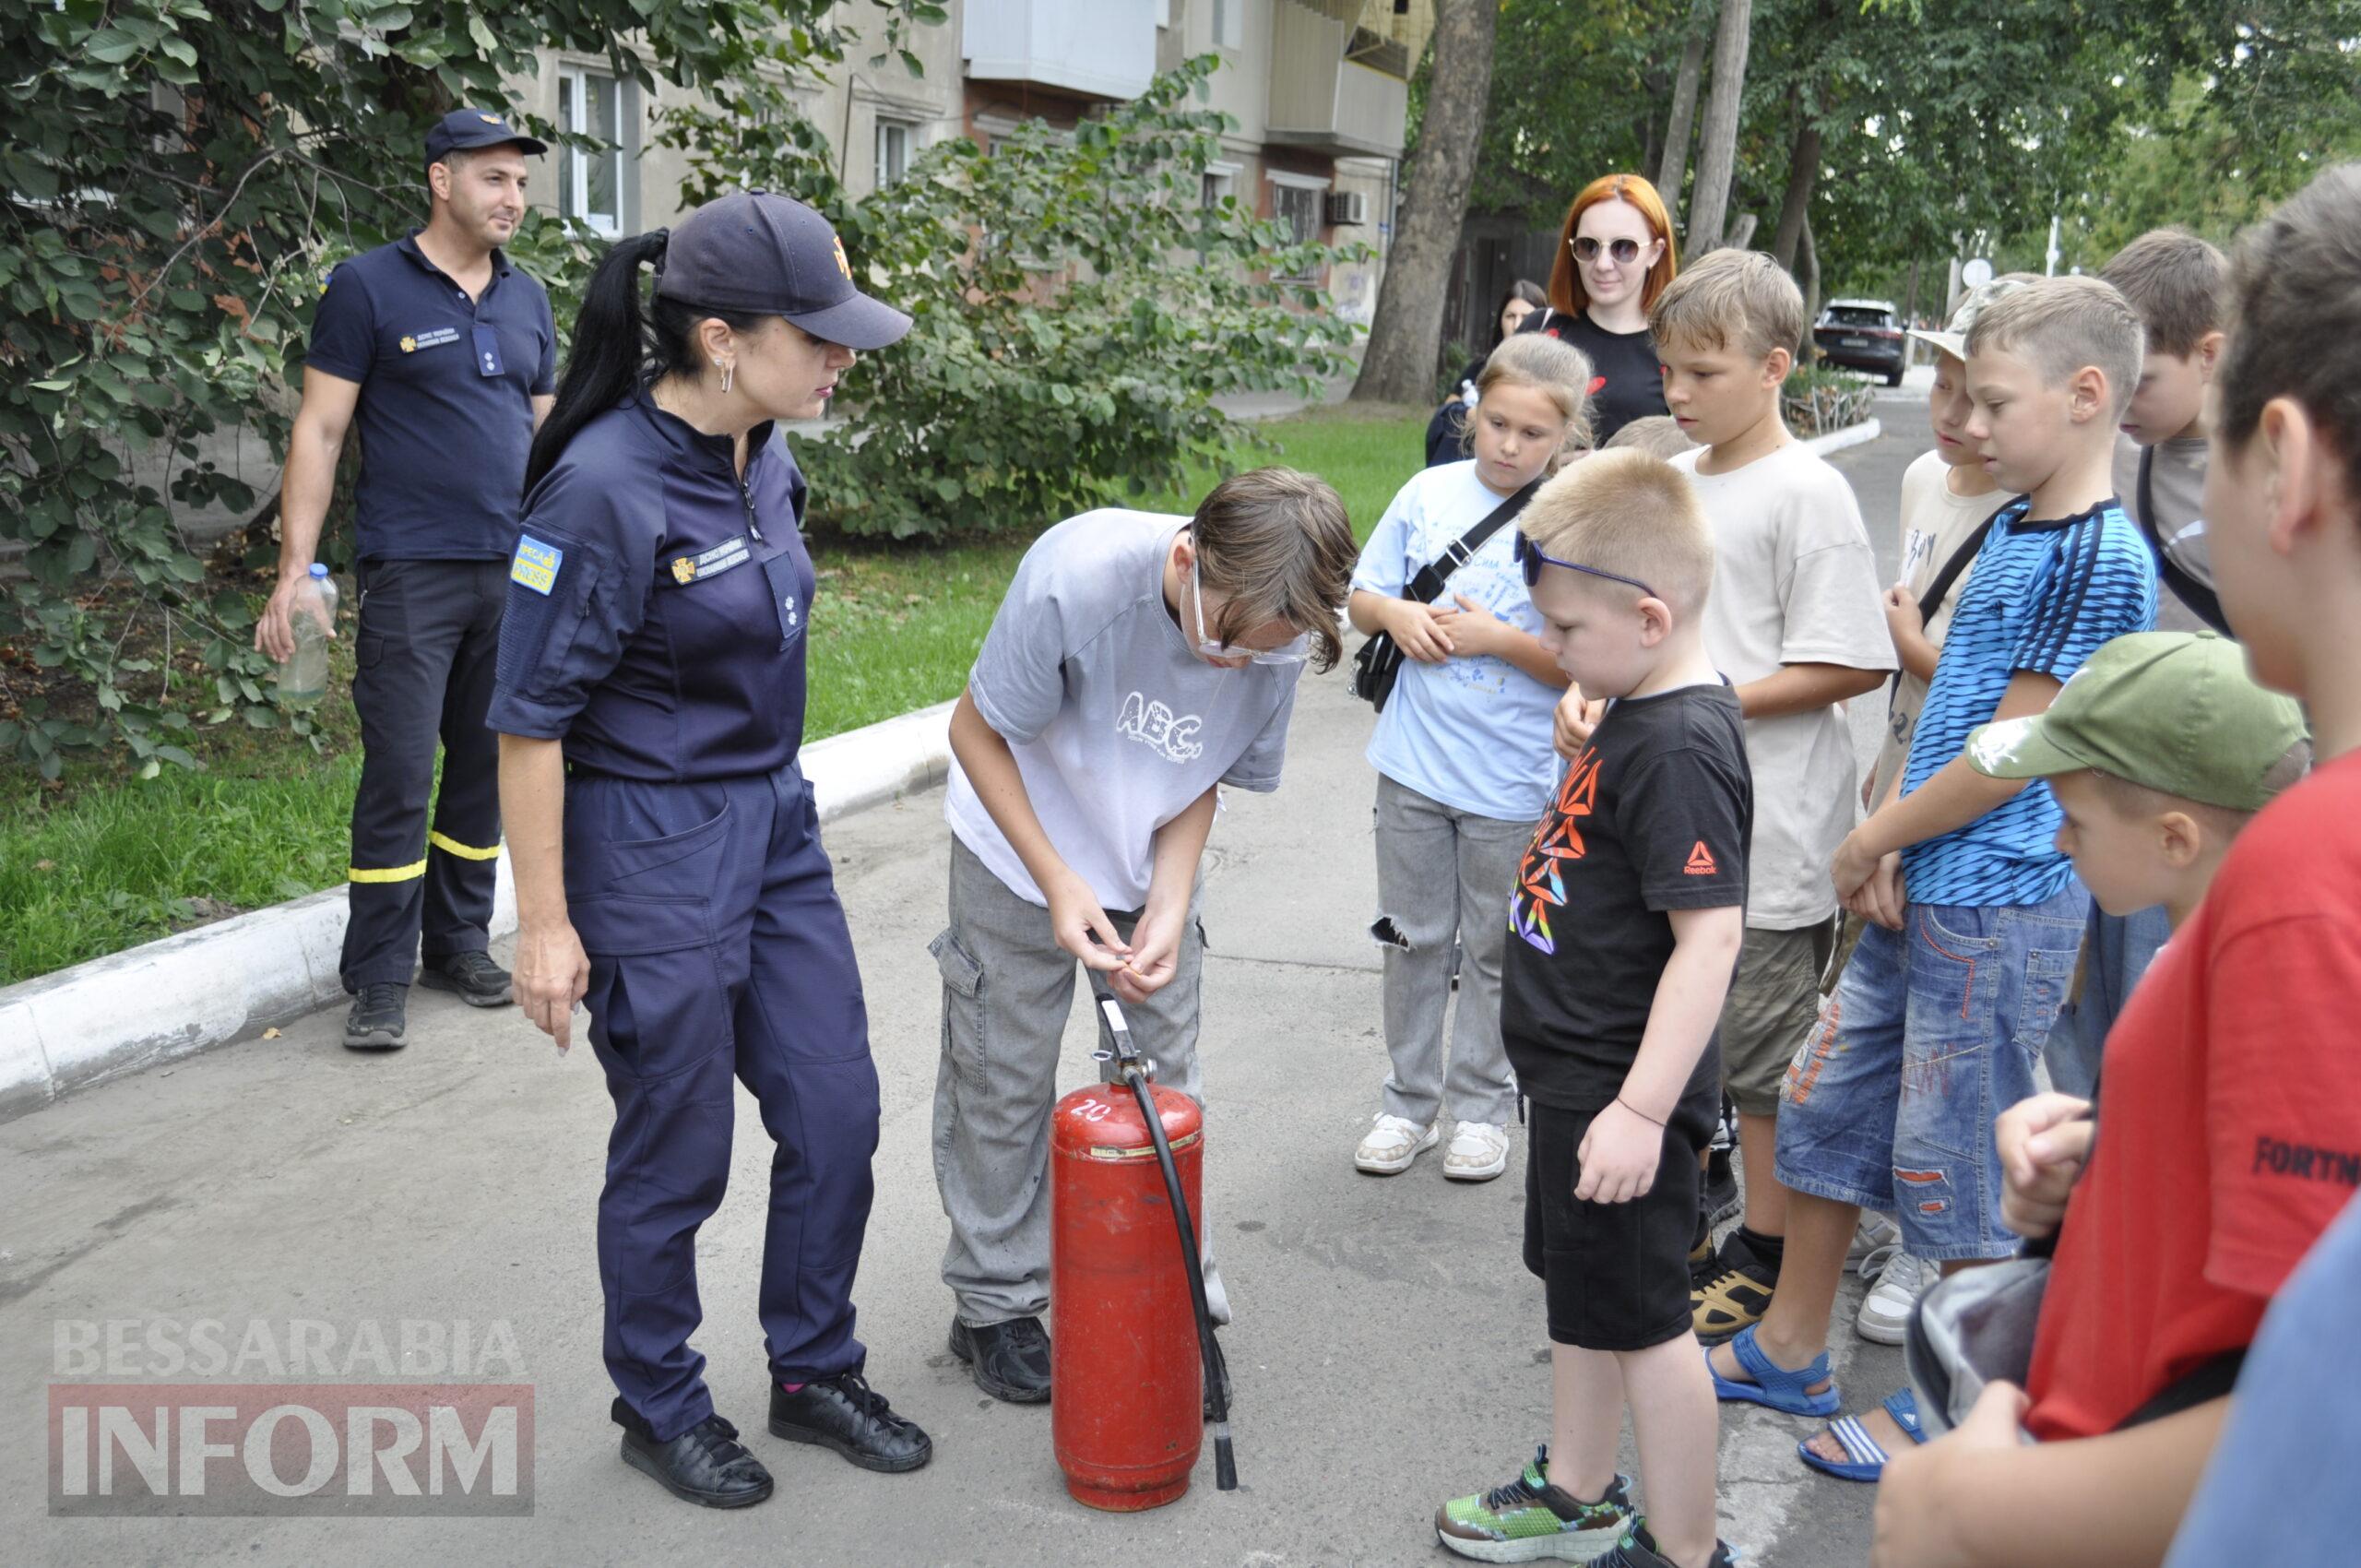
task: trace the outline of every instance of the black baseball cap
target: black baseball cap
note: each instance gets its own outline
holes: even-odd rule
[[[450,152],[503,145],[516,145],[530,156],[547,152],[547,143],[515,130],[502,114],[464,107],[448,113],[429,131],[424,142],[427,164],[442,161]]]
[[[757,191],[725,195],[694,209],[672,228],[655,285],[658,295],[706,308],[781,315],[815,338],[860,351],[880,349],[902,339],[913,325],[909,316],[859,291],[849,261],[834,228],[812,208],[785,196]]]

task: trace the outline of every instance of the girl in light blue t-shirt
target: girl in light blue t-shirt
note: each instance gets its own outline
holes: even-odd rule
[[[1384,952],[1383,1017],[1392,1065],[1374,1125],[1356,1149],[1355,1166],[1371,1174],[1396,1174],[1441,1140],[1443,1112],[1456,1123],[1443,1159],[1446,1177],[1485,1182],[1505,1170],[1515,1088],[1499,1030],[1499,996],[1508,890],[1556,778],[1551,715],[1567,683],[1537,639],[1540,625],[1513,557],[1514,522],[1501,525],[1450,578],[1434,604],[1404,598],[1410,580],[1501,504],[1589,445],[1584,406],[1593,371],[1581,351],[1543,335],[1509,338],[1485,363],[1469,427],[1470,459],[1424,469],[1401,489],[1358,558],[1348,610],[1354,625],[1366,634],[1390,633],[1406,656],[1366,754],[1380,775],[1375,810],[1380,911],[1370,931]],[[1462,950],[1459,1004],[1445,1067],[1445,1016],[1453,986],[1454,937]]]

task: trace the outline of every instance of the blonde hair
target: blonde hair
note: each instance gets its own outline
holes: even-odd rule
[[[1639,417],[1627,422],[1603,445],[1602,450],[1636,448],[1660,458],[1667,458],[1695,448],[1696,445],[1680,429],[1678,421],[1668,414]]]
[[[1794,351],[1804,333],[1804,303],[1794,279],[1765,253],[1723,249],[1694,261],[1664,291],[1648,312],[1648,328],[1659,347],[1680,342],[1709,350],[1735,347],[1752,359],[1765,360],[1776,350]]]
[[[1317,477],[1283,467],[1265,467],[1236,475],[1216,484],[1196,509],[1191,527],[1203,586],[1226,600],[1212,635],[1225,645],[1258,626],[1279,621],[1310,636],[1314,670],[1324,671],[1335,665],[1343,650],[1336,625],[1358,552],[1346,507],[1334,489]]]
[[[1579,349],[1540,333],[1517,333],[1496,346],[1475,381],[1478,401],[1495,386],[1504,385],[1525,386],[1542,393],[1555,406],[1565,423],[1565,433],[1547,471],[1554,473],[1570,454],[1589,450],[1594,435],[1588,414],[1588,393],[1594,372],[1590,360]],[[1475,426],[1472,420],[1465,422],[1461,436],[1463,452],[1472,445]]]
[[[2055,387],[2087,367],[2098,369],[2106,379],[2114,415],[2121,414],[2139,381],[2147,334],[2143,321],[2119,290],[2096,277],[2069,276],[2038,279],[1996,301],[1975,317],[1964,343],[1970,356],[1987,351],[2019,352],[2037,371],[2045,386]]]
[[[1661,459],[1644,451],[1627,448],[1596,453],[1548,481],[1535,495],[1518,518],[1522,531],[1546,554],[1643,582],[1681,616],[1695,616],[1707,602],[1714,573],[1714,551],[1711,532],[1691,481]]]

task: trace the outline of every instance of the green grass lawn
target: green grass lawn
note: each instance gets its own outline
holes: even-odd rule
[[[61,792],[44,789],[26,770],[0,766],[0,987],[214,919],[338,884],[347,867],[349,809],[360,766],[350,704],[348,664],[320,712],[332,742],[325,755],[281,733],[214,732],[194,748],[208,765],[203,773],[169,769],[155,780],[130,780],[109,765],[77,764]],[[813,553],[823,579],[813,614],[807,737],[817,740],[956,696],[1026,540],[1000,544],[884,549],[821,543]],[[1322,475],[1337,488],[1362,539],[1420,462],[1424,410],[1329,409],[1261,426],[1267,446],[1238,451],[1224,471],[1275,461]],[[1194,493],[1147,496],[1137,505],[1183,513],[1219,474],[1208,471]]]

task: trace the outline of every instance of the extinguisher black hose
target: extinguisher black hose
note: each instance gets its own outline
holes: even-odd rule
[[[1179,1230],[1197,1328],[1207,1398],[1211,1408],[1217,1491],[1234,1491],[1238,1484],[1228,1408],[1228,1392],[1222,1361],[1215,1343],[1214,1330],[1204,1287],[1195,1222],[1184,1194],[1175,1162],[1145,1076],[1134,1061],[1124,1065],[1123,1074],[1137,1099],[1155,1148]]]

